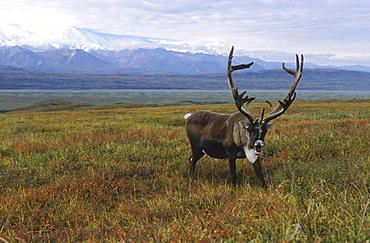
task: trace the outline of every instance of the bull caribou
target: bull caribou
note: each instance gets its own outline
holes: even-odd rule
[[[275,108],[270,101],[266,101],[273,110],[266,116],[264,116],[265,108],[262,109],[260,117],[255,119],[249,110],[248,105],[256,98],[247,96],[245,91],[239,94],[238,87],[235,87],[232,77],[232,72],[238,70],[249,68],[254,62],[232,66],[234,47],[232,47],[228,59],[227,74],[229,87],[231,91],[235,105],[239,111],[232,114],[222,114],[209,111],[199,111],[185,115],[187,136],[190,142],[192,154],[189,158],[189,172],[190,178],[193,178],[197,161],[206,154],[213,158],[226,159],[228,157],[232,182],[235,187],[237,181],[236,170],[236,159],[241,158],[247,158],[253,165],[255,172],[263,187],[267,188],[262,171],[259,155],[262,153],[262,149],[265,145],[264,140],[266,134],[268,130],[273,124],[269,122],[285,113],[296,97],[295,91],[302,74],[304,58],[301,54],[301,61],[296,54],[296,70],[287,69],[282,62],[282,68],[289,74],[293,75],[293,82],[287,94],[283,100],[279,100]]]

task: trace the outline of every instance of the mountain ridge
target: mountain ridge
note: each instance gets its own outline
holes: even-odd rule
[[[30,70],[52,72],[83,73],[126,73],[149,74],[205,74],[222,72],[225,68],[228,50],[227,46],[216,46],[210,43],[202,46],[191,46],[180,41],[136,36],[103,33],[88,29],[70,27],[45,29],[38,31],[30,31],[22,29],[19,25],[0,25],[0,61],[0,65],[12,65]],[[267,61],[257,58],[249,58],[244,50],[240,50],[234,58],[234,63],[256,62],[252,67],[252,71],[281,68],[281,62]],[[304,67],[313,68],[320,67],[370,72],[370,67],[355,65],[337,67],[329,66],[319,66],[309,62],[309,54]],[[47,52],[59,51],[63,49],[72,51],[77,50],[82,50],[87,53],[80,52],[71,61],[66,57],[59,57],[59,62],[56,57],[51,57]],[[23,48],[22,52],[12,55],[5,50]],[[68,62],[60,62],[64,59]],[[292,59],[288,59],[294,61],[293,54]]]
[[[96,50],[89,53],[81,49],[72,50],[68,49],[58,49],[45,51],[35,52],[20,46],[7,47],[9,48],[0,49],[0,65],[10,65],[32,71],[37,71],[58,73],[81,73],[104,74],[124,73],[157,74],[206,74],[223,72],[225,68],[225,61],[226,57],[220,55],[216,55],[196,53],[180,53],[159,48],[155,49],[150,49],[124,50],[118,51]],[[260,64],[255,64],[251,70],[262,70],[263,68]],[[252,59],[245,57],[250,62]]]
[[[57,73],[108,74],[126,73],[135,74],[204,74],[221,73],[225,72],[227,56],[199,53],[183,53],[160,48],[152,49],[143,49],[114,51],[110,50],[96,50],[89,52],[79,49],[58,49],[36,52],[20,46],[13,46],[0,49],[0,65],[8,65],[18,67],[26,70],[33,71]],[[254,65],[248,70],[255,71],[274,69],[281,69],[281,63],[275,62],[267,62],[257,58],[252,58],[245,56],[237,56],[233,58],[235,63],[248,63],[254,61]],[[320,66],[305,63],[305,67],[310,68],[316,68]],[[287,63],[287,67],[294,68],[295,64],[291,63]],[[323,68],[341,70],[328,66]],[[350,71],[355,71],[353,67]],[[361,71],[367,71],[367,69]]]

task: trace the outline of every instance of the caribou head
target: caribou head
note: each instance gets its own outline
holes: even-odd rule
[[[192,153],[189,159],[190,165],[190,176],[192,177],[194,173],[197,161],[205,154],[215,158],[228,158],[229,162],[232,179],[232,183],[236,186],[236,158],[247,158],[253,165],[256,173],[263,186],[267,187],[262,172],[259,156],[262,152],[262,149],[265,145],[264,138],[269,128],[273,125],[270,121],[280,116],[286,111],[296,98],[296,88],[302,74],[303,66],[303,54],[300,61],[296,54],[296,71],[286,68],[284,62],[281,67],[288,73],[294,76],[293,82],[287,94],[283,100],[279,100],[277,105],[273,106],[271,102],[266,101],[272,109],[270,113],[265,116],[265,109],[262,109],[260,116],[258,118],[254,118],[247,106],[256,98],[247,96],[245,91],[239,94],[238,87],[235,87],[232,77],[232,72],[250,67],[254,63],[236,65],[232,65],[234,47],[232,47],[228,60],[227,72],[228,82],[233,98],[235,104],[239,112],[231,114],[221,114],[208,111],[199,111],[185,115],[186,120],[187,118],[186,127],[187,134],[191,145]]]

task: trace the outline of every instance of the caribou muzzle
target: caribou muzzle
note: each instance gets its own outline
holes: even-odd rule
[[[264,147],[265,146],[264,141],[259,139],[260,140],[257,140],[254,144],[254,150],[256,155],[260,155],[262,152],[262,147]]]

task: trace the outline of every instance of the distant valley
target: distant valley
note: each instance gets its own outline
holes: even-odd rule
[[[54,90],[78,90],[101,89],[169,89],[196,90],[228,90],[225,72],[213,74],[158,74],[154,75],[150,74],[126,74],[122,73],[114,74],[81,74],[61,73],[39,72],[26,70],[12,66],[2,65],[0,68],[0,89],[31,89]],[[301,81],[297,90],[350,90],[357,91],[370,90],[370,73],[354,71],[330,69],[305,69]],[[240,72],[234,72],[234,78],[237,86],[244,90],[278,90],[289,89],[292,79],[292,77],[280,69],[267,70]]]

